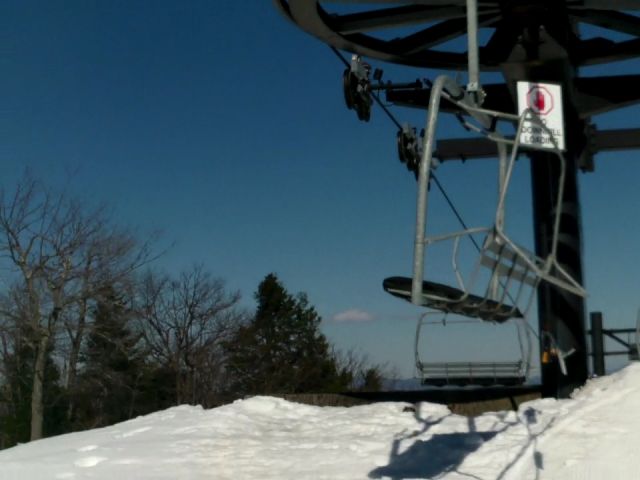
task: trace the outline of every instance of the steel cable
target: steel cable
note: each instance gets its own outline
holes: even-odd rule
[[[462,217],[459,211],[453,202],[440,181],[433,171],[431,173],[431,177],[437,188],[443,196],[446,202],[463,229],[467,230],[468,226]],[[370,95],[378,105],[385,113],[398,129],[403,129],[400,123],[380,99],[379,95],[369,91]],[[350,64],[344,57],[335,47],[331,46],[331,49],[347,68],[350,68]],[[470,239],[478,252],[482,251],[481,250],[474,237],[470,236]]]

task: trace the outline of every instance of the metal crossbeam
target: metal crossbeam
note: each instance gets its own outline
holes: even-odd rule
[[[630,328],[608,329],[603,328],[603,320],[601,312],[592,312],[590,316],[591,320],[591,329],[586,332],[591,336],[592,351],[590,355],[593,360],[593,370],[596,375],[600,376],[606,373],[604,360],[606,356],[628,356],[630,360],[640,360],[638,346],[640,342],[639,334],[640,336],[640,317],[636,328]],[[625,350],[609,351],[605,351],[604,337],[606,336],[626,348]],[[618,337],[619,334],[636,335],[636,342],[633,344]]]
[[[496,147],[494,142],[485,138],[460,138],[456,139],[447,139],[437,141],[434,156],[441,161],[496,158],[497,154]],[[640,149],[640,128],[635,129],[596,130],[591,139],[591,143],[594,153],[610,151],[618,151],[625,150]],[[522,150],[527,150],[524,145]]]

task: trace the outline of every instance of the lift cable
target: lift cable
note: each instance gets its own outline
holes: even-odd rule
[[[463,229],[467,230],[468,226],[464,220],[435,173],[432,171],[430,175],[436,186],[443,196],[446,202],[447,203]],[[380,99],[379,95],[373,92],[369,93],[374,100],[382,109],[398,129],[402,129],[401,123],[397,120],[387,107]],[[350,66],[349,62],[345,59],[341,52],[334,47],[330,46],[331,49],[348,69]],[[469,236],[470,239],[478,252],[481,251],[480,247],[473,236]]]

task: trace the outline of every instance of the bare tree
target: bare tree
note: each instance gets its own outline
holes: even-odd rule
[[[182,272],[176,280],[149,272],[143,281],[140,296],[141,307],[140,326],[151,354],[159,364],[167,367],[175,376],[176,403],[206,403],[209,394],[221,377],[222,361],[221,343],[230,336],[234,327],[243,319],[243,314],[237,307],[239,293],[228,293],[222,280],[213,277],[200,266],[195,266],[189,270]]]
[[[342,351],[333,348],[332,353],[334,358],[339,372],[350,379],[350,388],[356,390],[378,391],[383,389],[385,381],[392,379],[395,374],[387,369],[384,365],[376,364],[371,363],[366,354],[360,353],[353,349]]]
[[[134,270],[150,260],[149,244],[138,245],[133,235],[113,225],[104,208],[89,209],[78,201],[70,200],[65,193],[54,194],[31,177],[25,176],[11,195],[4,191],[0,196],[0,250],[4,266],[22,291],[22,322],[26,322],[32,335],[30,339],[35,351],[31,405],[31,440],[42,438],[44,376],[47,351],[55,345],[56,336],[64,325],[71,344],[67,366],[67,384],[74,382],[78,353],[84,333],[88,304],[105,285],[125,281]]]

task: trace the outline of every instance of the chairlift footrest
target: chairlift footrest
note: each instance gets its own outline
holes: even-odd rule
[[[504,377],[496,378],[489,376],[485,377],[460,377],[456,378],[438,377],[432,377],[422,378],[421,384],[427,386],[439,387],[450,386],[462,387],[469,386],[479,386],[483,387],[498,386],[514,386],[523,385],[527,381],[525,377],[518,376],[512,377]]]
[[[468,293],[454,287],[428,281],[423,281],[422,292],[422,306],[448,313],[456,314],[493,322],[502,323],[512,318],[523,318],[521,311],[516,307]],[[383,285],[384,290],[397,297],[411,301],[412,278],[402,276],[384,278]]]

